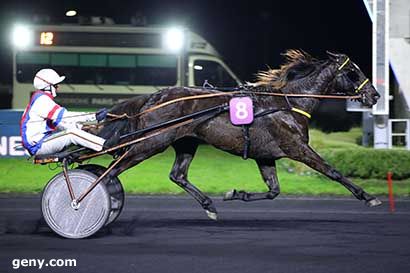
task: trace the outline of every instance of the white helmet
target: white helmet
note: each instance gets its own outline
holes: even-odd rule
[[[36,89],[38,90],[42,90],[51,92],[54,97],[56,96],[56,89],[54,85],[55,85],[62,82],[65,78],[65,76],[59,76],[57,72],[52,69],[41,69],[41,70],[37,72],[34,78],[33,84]]]

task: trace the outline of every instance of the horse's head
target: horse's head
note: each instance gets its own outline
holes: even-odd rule
[[[329,87],[332,91],[330,92],[342,92],[348,95],[360,95],[359,101],[365,106],[371,106],[375,104],[380,97],[379,93],[377,92],[375,88],[370,81],[364,74],[356,64],[346,55],[342,54],[338,54],[327,52],[329,59],[337,65],[336,75],[334,79]]]

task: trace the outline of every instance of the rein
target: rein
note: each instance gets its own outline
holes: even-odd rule
[[[222,96],[232,96],[236,94],[246,95],[247,94],[253,95],[272,96],[285,97],[290,107],[290,110],[296,112],[305,116],[311,118],[310,114],[300,109],[290,106],[288,99],[289,97],[298,98],[306,98],[329,99],[357,99],[361,98],[361,95],[328,95],[306,94],[288,94],[272,92],[251,92],[246,90],[236,91],[237,90],[235,87],[234,91],[228,92],[223,92],[211,94],[207,94],[190,96],[174,99],[154,106],[136,114],[131,116],[125,113],[119,115],[111,113],[108,113],[107,116],[111,118],[110,122],[115,120],[124,118],[129,119],[133,119],[138,117],[144,114],[149,113],[158,109],[177,102],[189,100],[210,98]],[[350,58],[347,57],[345,61],[337,68],[338,73],[336,75],[341,72],[344,67],[350,62]],[[359,92],[369,81],[368,77],[355,89],[355,93],[359,93]]]
[[[138,117],[144,114],[149,113],[158,109],[177,102],[189,100],[210,98],[214,97],[227,96],[232,96],[236,94],[243,94],[241,95],[247,94],[267,96],[293,97],[297,97],[316,98],[321,99],[319,98],[328,99],[357,99],[361,97],[360,95],[349,96],[345,95],[327,95],[305,94],[286,94],[282,93],[260,92],[238,91],[228,92],[223,92],[212,94],[208,94],[189,96],[179,98],[168,101],[152,107],[136,114],[131,116],[125,113],[118,115],[112,113],[108,113],[107,116],[112,117],[111,121],[118,119],[126,118],[129,119],[133,119]]]

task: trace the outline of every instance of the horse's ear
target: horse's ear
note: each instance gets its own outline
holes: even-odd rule
[[[339,60],[341,55],[339,54],[328,51],[326,51],[327,54],[330,59],[334,61],[338,61]]]

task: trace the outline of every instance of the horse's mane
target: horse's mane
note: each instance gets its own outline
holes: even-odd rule
[[[314,63],[317,61],[313,57],[304,51],[300,50],[291,49],[282,54],[285,57],[286,61],[285,63],[281,65],[279,69],[270,69],[266,71],[259,71],[256,75],[256,86],[265,86],[267,85],[274,89],[279,89],[284,87],[287,83],[289,81],[301,78],[306,76],[315,69]]]

